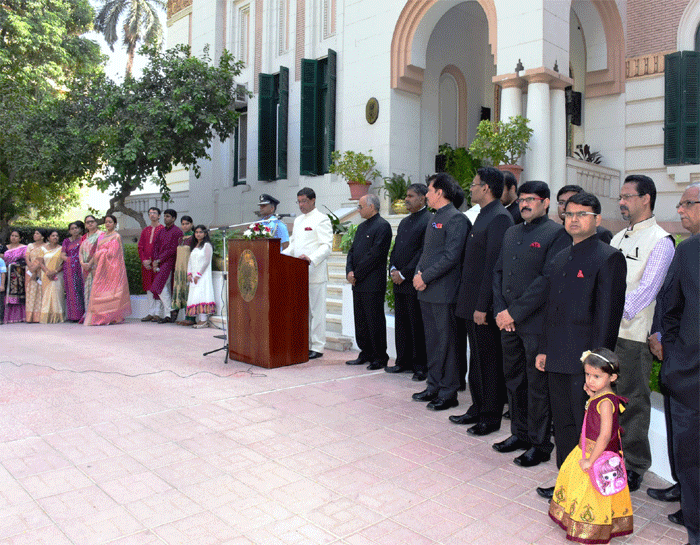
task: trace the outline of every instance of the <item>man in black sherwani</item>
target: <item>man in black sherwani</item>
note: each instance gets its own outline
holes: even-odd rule
[[[587,395],[584,390],[585,377],[580,359],[584,351],[603,347],[614,350],[624,307],[627,268],[624,255],[616,249],[601,241],[596,235],[596,229],[600,223],[601,204],[594,195],[582,192],[568,198],[564,214],[566,230],[572,238],[573,245],[558,253],[545,269],[548,287],[544,329],[536,359],[536,367],[547,374],[557,453],[557,468],[561,466],[566,457],[579,441],[584,417]],[[553,487],[536,489],[541,496],[551,498],[554,492]]]
[[[530,467],[549,460],[553,446],[551,439],[551,420],[547,376],[535,368],[539,337],[543,331],[547,281],[543,275],[544,267],[557,253],[570,245],[572,241],[563,226],[550,219],[547,214],[550,206],[550,188],[543,181],[529,181],[518,187],[518,202],[524,223],[517,224],[506,231],[500,256],[495,267],[493,286],[496,323],[500,329],[503,352],[503,368],[511,419],[511,437],[492,446],[499,452],[506,453],[521,449],[527,450],[513,461],[519,466]]]
[[[384,305],[387,277],[386,265],[392,237],[391,225],[379,215],[380,201],[376,195],[367,195],[360,198],[358,208],[361,216],[365,221],[358,226],[354,240],[347,257],[346,268],[347,281],[353,286],[353,305],[356,341],[360,351],[359,358],[345,362],[350,365],[359,365],[369,362],[368,369],[375,370],[385,367],[388,362]]]
[[[480,205],[481,209],[465,245],[460,286],[457,303],[456,315],[466,320],[470,351],[468,382],[473,404],[464,415],[449,417],[452,422],[460,424],[476,424],[467,430],[470,434],[482,436],[499,430],[506,396],[503,375],[503,365],[500,332],[493,313],[493,274],[506,230],[513,225],[513,218],[500,201],[504,186],[504,175],[493,167],[479,168],[471,186],[471,202]]]
[[[470,228],[469,220],[453,204],[457,196],[457,184],[451,176],[440,172],[429,179],[427,197],[428,205],[437,211],[430,219],[426,230],[422,254],[412,283],[418,294],[423,320],[427,347],[428,367],[427,386],[425,390],[412,396],[415,401],[429,401],[427,408],[434,410],[444,410],[458,405],[457,392],[460,385],[459,375],[458,344],[456,336],[457,327],[455,313],[455,305],[460,278],[460,266],[465,240]]]
[[[395,342],[397,357],[394,366],[384,368],[387,373],[413,372],[413,379],[418,382],[427,378],[427,357],[423,322],[416,290],[412,282],[418,262],[421,256],[426,229],[431,215],[426,206],[427,185],[421,184],[413,184],[408,187],[405,202],[410,215],[402,219],[398,227],[393,249],[389,258],[389,273],[392,281],[395,305]]]

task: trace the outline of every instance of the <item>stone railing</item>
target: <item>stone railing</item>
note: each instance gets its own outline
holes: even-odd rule
[[[626,67],[626,78],[629,79],[646,76],[663,74],[665,69],[665,55],[674,51],[665,51],[647,55],[626,59],[625,63]]]
[[[621,177],[621,171],[572,158],[568,156],[567,161],[567,183],[579,185],[586,191],[594,194],[599,197],[616,198],[619,190]]]

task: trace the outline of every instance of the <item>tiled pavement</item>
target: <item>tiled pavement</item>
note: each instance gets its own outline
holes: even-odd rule
[[[0,544],[258,544],[426,545],[431,544],[565,544],[563,533],[546,516],[547,504],[533,492],[537,485],[551,485],[557,473],[553,461],[530,470],[514,466],[512,456],[494,453],[491,444],[508,436],[507,421],[500,432],[482,439],[467,436],[464,427],[449,424],[446,413],[433,413],[409,397],[421,387],[404,374],[395,376],[342,364],[355,354],[327,352],[323,359],[273,371],[234,362],[224,366],[222,352],[205,357],[201,353],[220,344],[215,331],[131,322],[118,326],[88,328],[74,324],[14,324],[0,327],[3,351],[0,361]],[[641,490],[633,494],[635,534],[612,543],[685,543],[685,530],[668,522],[665,516],[678,507],[648,499],[643,489],[666,484],[649,474]],[[461,406],[449,413],[461,413],[468,405],[468,395],[461,393]]]

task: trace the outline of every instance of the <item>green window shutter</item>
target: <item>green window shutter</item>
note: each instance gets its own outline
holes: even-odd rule
[[[287,160],[288,126],[289,92],[289,69],[286,67],[280,67],[279,80],[279,100],[277,130],[277,164],[278,170],[277,175],[278,179],[283,179],[287,178]]]
[[[681,88],[683,95],[681,114],[681,124],[682,162],[690,164],[700,164],[700,53],[693,51],[683,51],[681,59]]]
[[[336,81],[337,53],[333,50],[329,48],[328,53],[326,73],[326,84],[325,105],[324,112],[325,116],[324,123],[323,142],[322,173],[328,173],[331,162],[331,155],[335,148],[336,105]]]
[[[233,185],[235,186],[239,185],[239,162],[238,158],[239,154],[239,139],[240,127],[237,123],[234,133],[234,141],[233,156],[232,160],[233,164]]]
[[[273,75],[260,73],[259,76],[259,87],[260,91],[258,101],[258,180],[274,180],[276,172],[276,106],[274,98],[275,84]]]
[[[682,161],[681,152],[681,105],[682,101],[681,74],[681,52],[674,53],[665,55],[665,109],[664,132],[664,164],[668,165],[678,164]]]
[[[300,175],[318,175],[319,169],[317,158],[318,150],[318,138],[317,134],[318,128],[318,110],[317,106],[318,96],[318,61],[309,59],[301,59],[301,112],[300,135]]]

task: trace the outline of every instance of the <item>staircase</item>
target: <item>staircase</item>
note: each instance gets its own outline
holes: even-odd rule
[[[347,282],[345,271],[347,255],[340,252],[331,252],[328,263],[329,280],[327,286],[326,344],[326,349],[345,351],[352,349],[353,339],[342,335],[342,318],[343,312],[342,289]],[[398,225],[405,215],[382,215],[390,224],[395,237]],[[362,219],[358,216],[351,218],[359,223]]]

